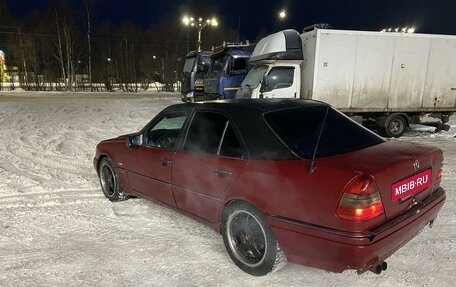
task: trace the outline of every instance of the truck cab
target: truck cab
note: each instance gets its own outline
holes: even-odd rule
[[[294,30],[285,30],[267,36],[259,41],[254,50],[249,62],[252,67],[242,83],[235,98],[296,98],[317,100],[328,103],[358,122],[387,137],[401,137],[411,124],[420,124],[433,126],[438,130],[449,130],[447,122],[456,109],[456,72],[454,68],[456,64],[456,35],[435,35],[362,31],[322,29],[314,25],[300,34]]]
[[[235,98],[289,98],[290,96],[294,98],[299,98],[299,93],[301,86],[300,71],[299,73],[300,65],[299,61],[291,61],[277,65],[273,64],[267,65],[255,65],[247,75],[242,83],[240,88]]]
[[[256,46],[250,59],[250,63],[252,67],[242,83],[240,88],[236,95],[236,98],[300,98],[301,80],[301,67],[303,55],[300,38],[296,31],[292,30],[286,30],[271,35],[260,40]]]
[[[183,102],[189,101],[193,101],[195,97],[202,97],[204,93],[204,75],[208,70],[210,63],[210,59],[211,51],[199,51],[199,52],[195,50],[190,52],[186,55],[184,64],[182,78],[181,95]]]
[[[204,89],[205,99],[233,99],[243,80],[249,69],[249,60],[254,46],[248,43],[246,44],[236,44],[224,43],[222,46],[215,48],[210,58],[211,58],[209,70],[206,74],[204,79],[205,85]]]

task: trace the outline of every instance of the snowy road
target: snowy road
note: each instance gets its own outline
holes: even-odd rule
[[[269,286],[454,286],[456,279],[456,116],[452,118],[450,131],[435,134],[430,131],[417,129],[408,133],[401,140],[420,142],[437,146],[444,150],[445,161],[443,186],[447,189],[447,201],[432,229],[425,228],[421,234],[388,259],[388,271],[379,275],[368,273],[359,276],[353,271],[336,274],[316,269],[290,264],[278,272],[259,278],[245,274],[232,263],[224,248],[221,236],[208,227],[164,207],[141,199],[133,199],[119,203],[112,203],[103,197],[92,163],[95,147],[100,140],[138,130],[165,106],[179,102],[178,97],[162,97],[147,95],[105,95],[35,94],[0,92],[0,286]]]

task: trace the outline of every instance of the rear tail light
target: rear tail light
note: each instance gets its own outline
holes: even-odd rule
[[[384,213],[383,204],[376,184],[373,178],[369,176],[363,175],[358,177],[357,177],[349,183],[346,187],[338,205],[336,213],[340,218],[353,221],[365,221],[376,217]]]
[[[441,166],[437,174],[437,179],[435,180],[440,181],[441,181],[441,180],[443,177],[443,166]]]

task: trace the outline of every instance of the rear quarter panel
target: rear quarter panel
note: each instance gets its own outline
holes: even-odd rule
[[[352,171],[316,163],[316,170],[312,173],[308,173],[309,161],[294,160],[272,161],[251,160],[248,164],[245,171],[231,187],[227,193],[227,201],[234,199],[242,199],[251,203],[267,215],[278,216],[312,225],[343,230],[360,231],[369,229],[384,222],[382,215],[377,219],[362,223],[355,223],[340,219],[336,215],[336,209],[344,188],[357,173]]]

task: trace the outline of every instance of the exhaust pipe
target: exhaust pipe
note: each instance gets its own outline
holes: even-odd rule
[[[382,271],[386,271],[387,269],[387,262],[383,261],[384,260],[380,260],[372,266],[369,270],[376,274],[380,274]]]

